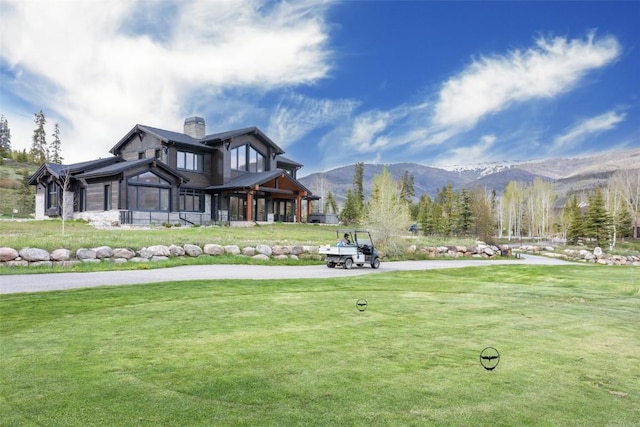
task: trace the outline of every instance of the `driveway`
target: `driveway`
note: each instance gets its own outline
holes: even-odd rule
[[[472,259],[382,262],[380,268],[376,270],[366,267],[347,270],[340,268],[331,269],[323,265],[301,266],[216,265],[182,266],[178,267],[128,271],[114,271],[79,273],[55,273],[16,275],[0,275],[0,294],[49,291],[95,287],[109,285],[126,285],[173,281],[235,279],[252,279],[257,280],[344,277],[349,277],[367,274],[378,274],[383,272],[456,268],[505,264],[514,265],[522,264],[535,265],[583,265],[555,259],[531,255],[527,255],[519,259],[499,260],[488,260]]]

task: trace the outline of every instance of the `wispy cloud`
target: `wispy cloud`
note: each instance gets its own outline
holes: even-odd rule
[[[492,151],[498,138],[494,135],[483,135],[477,142],[472,145],[454,148],[446,151],[436,159],[432,163],[438,166],[447,166],[464,165],[478,163],[491,162],[496,160],[496,158]]]
[[[538,39],[535,46],[525,50],[516,50],[506,55],[496,55],[477,59],[459,74],[450,78],[442,85],[434,112],[432,124],[437,127],[458,129],[462,131],[471,128],[487,115],[498,113],[514,104],[541,98],[551,98],[573,89],[589,71],[611,63],[620,55],[621,48],[617,40],[611,36],[596,38],[592,32],[584,39],[569,39],[562,37],[549,39],[543,38]]]
[[[411,105],[405,104],[386,111],[373,110],[365,111],[344,126],[338,133],[333,132],[323,139],[328,143],[327,152],[334,150],[329,143],[348,145],[362,153],[382,153],[382,157],[393,157],[399,148],[408,152],[446,143],[451,145],[445,163],[488,161],[492,159],[485,153],[497,143],[494,137],[470,144],[465,136],[471,131],[482,132],[482,120],[489,116],[505,113],[517,105],[542,99],[552,99],[575,89],[589,72],[612,63],[620,56],[621,48],[616,38],[612,36],[597,37],[593,32],[580,39],[569,39],[565,37],[539,38],[532,47],[507,53],[479,57],[457,74],[444,81],[436,93],[428,94],[423,102]],[[519,131],[512,128],[509,132],[513,133]]]
[[[298,141],[310,132],[319,128],[335,124],[342,120],[348,119],[361,102],[354,100],[313,99],[299,94],[290,94],[281,101],[269,119],[269,126],[267,132],[273,140],[280,144],[283,148]]]
[[[574,125],[561,135],[555,138],[553,146],[553,150],[570,148],[575,144],[583,140],[588,136],[610,130],[615,128],[617,124],[623,122],[626,117],[626,113],[622,112],[611,111],[606,113],[584,120]]]
[[[279,88],[313,83],[327,76],[330,69],[331,52],[327,47],[328,34],[323,15],[332,2],[320,0],[268,3],[255,0],[236,1],[176,0],[157,2],[134,2],[126,0],[112,0],[97,7],[95,2],[48,2],[32,0],[3,0],[3,24],[0,30],[0,60],[12,70],[13,79],[2,84],[26,103],[43,109],[49,118],[70,124],[62,127],[66,154],[78,152],[80,159],[103,155],[136,121],[165,127],[174,122],[178,131],[184,116],[203,111],[189,111],[194,106],[206,106],[211,112],[228,102],[227,94],[237,89],[258,94]],[[25,114],[23,127],[33,128],[31,114]],[[11,125],[15,133],[22,125],[12,120]]]

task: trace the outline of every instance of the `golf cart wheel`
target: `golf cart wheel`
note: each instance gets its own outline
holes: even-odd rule
[[[346,269],[351,269],[353,265],[353,260],[350,258],[348,258],[344,260],[343,268]]]
[[[380,262],[379,258],[376,258],[372,261],[371,266],[374,270],[375,269],[379,268],[380,264]]]
[[[328,268],[335,268],[336,264],[333,262],[327,262],[326,264]]]

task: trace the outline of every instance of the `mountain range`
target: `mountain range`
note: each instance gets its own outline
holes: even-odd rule
[[[373,177],[386,166],[394,180],[399,181],[405,172],[414,177],[414,187],[416,199],[425,193],[433,198],[440,189],[451,183],[455,189],[481,187],[501,193],[510,181],[518,181],[524,183],[530,183],[539,178],[553,183],[560,200],[564,199],[568,194],[584,192],[604,184],[615,171],[623,169],[640,169],[640,147],[629,150],[609,152],[588,157],[564,158],[556,158],[537,160],[491,163],[445,168],[440,168],[414,163],[378,164],[364,164],[363,177],[363,188],[366,197],[370,194]],[[355,165],[349,165],[324,172],[311,174],[298,180],[317,195],[322,196],[331,191],[340,205],[345,200],[348,189],[353,188],[353,181]]]

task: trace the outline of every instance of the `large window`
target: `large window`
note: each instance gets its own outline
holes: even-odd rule
[[[180,190],[179,205],[180,203],[179,210],[181,211],[204,212],[204,198],[205,200],[204,192],[201,190],[181,188]]]
[[[229,201],[229,220],[234,221],[245,221],[246,205],[246,199],[243,197],[230,196]]]
[[[265,169],[265,156],[250,145],[242,145],[231,150],[231,168],[237,170],[252,172],[263,172]]]
[[[171,188],[170,183],[151,172],[147,172],[128,178],[127,199],[128,209],[132,210],[155,211],[170,211],[170,196]]]
[[[181,151],[177,151],[177,168],[181,170],[200,172],[203,172],[204,157],[202,154],[198,154],[189,152]]]
[[[47,193],[46,200],[46,205],[47,209],[53,209],[57,208],[58,204],[58,187],[55,182],[47,183],[46,189]]]

